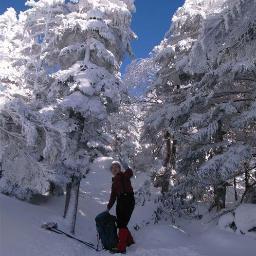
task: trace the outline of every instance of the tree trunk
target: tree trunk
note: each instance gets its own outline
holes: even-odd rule
[[[256,188],[255,186],[256,182],[252,183],[250,179],[250,171],[249,164],[247,163],[244,164],[245,172],[245,191],[243,196],[242,199],[245,203],[250,203],[255,204],[256,202]]]
[[[249,179],[249,168],[248,163],[246,163],[244,164],[245,172],[245,190],[247,191],[249,189],[250,185],[249,182],[250,184]]]
[[[165,134],[164,138],[166,142],[166,154],[163,166],[165,167],[165,172],[163,176],[162,184],[161,189],[161,193],[163,194],[169,191],[170,180],[173,168],[174,169],[175,169],[176,157],[176,148],[177,142],[169,132],[167,131]]]
[[[65,207],[66,215],[64,212],[64,214],[67,219],[70,230],[71,233],[75,233],[75,227],[77,214],[78,204],[79,195],[80,181],[81,179],[77,177],[72,177],[72,181],[70,191],[70,195],[68,200],[67,198],[66,209]]]
[[[220,210],[225,208],[226,192],[226,186],[223,182],[223,184],[220,184],[214,187],[214,195],[215,193],[214,203],[217,210],[217,211],[221,211]]]
[[[72,185],[72,184],[70,181],[68,184],[67,182],[66,189],[66,197],[65,204],[64,213],[63,217],[66,218],[67,212],[69,206],[71,193]]]
[[[0,180],[2,178],[3,174],[2,166],[2,162],[0,162]]]
[[[234,189],[235,201],[239,200],[238,199],[237,186],[236,176],[234,179]]]
[[[244,197],[243,198],[243,202],[251,204],[256,204],[256,187],[252,186],[250,186],[246,191],[246,193]]]
[[[213,207],[216,207],[217,211],[218,211],[225,208],[226,189],[226,182],[224,181],[220,181],[220,183],[214,186],[214,200]],[[218,130],[216,134],[215,142],[218,143],[223,141],[223,137],[224,133],[222,129],[223,127],[222,121],[220,119],[218,122]],[[223,148],[221,146],[220,148],[216,150],[215,154],[220,154],[223,152]]]
[[[176,166],[176,154],[177,144],[177,140],[176,140],[173,138],[171,146],[171,156],[170,161],[171,169],[174,170]]]
[[[64,193],[63,188],[62,186],[51,181],[50,180],[49,191],[49,195],[52,196],[63,196]]]
[[[170,164],[171,152],[171,136],[169,132],[167,131],[165,134],[164,138],[166,142],[166,154],[164,162],[164,165],[163,166],[167,168]]]
[[[72,218],[71,229],[71,233],[75,233],[75,228],[77,213],[78,206],[79,196],[80,183],[80,179],[79,179],[76,184],[74,188],[74,195],[75,199],[73,213]]]

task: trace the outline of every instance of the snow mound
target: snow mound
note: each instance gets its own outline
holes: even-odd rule
[[[233,212],[235,213],[229,213],[221,217],[219,220],[218,226],[222,229],[224,229],[230,231],[234,231],[238,234],[248,234],[255,235],[256,227],[256,205],[250,204],[242,204]]]
[[[237,208],[237,209],[235,212],[235,222],[238,229],[239,230],[244,233],[246,233],[250,230],[254,228],[256,228],[256,205],[250,204],[244,204]]]
[[[225,230],[225,229],[229,231],[234,231],[231,228],[232,223],[234,223],[234,215],[231,213],[229,213],[225,215],[220,218],[219,221],[218,225],[220,228]]]

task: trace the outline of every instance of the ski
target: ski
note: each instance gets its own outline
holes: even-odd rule
[[[44,229],[51,231],[55,233],[60,234],[67,236],[67,237],[79,242],[92,249],[96,251],[99,251],[98,247],[97,247],[92,243],[84,241],[59,229],[57,223],[52,222],[50,223],[46,223],[41,226]]]

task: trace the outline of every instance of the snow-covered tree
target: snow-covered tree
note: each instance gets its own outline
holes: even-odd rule
[[[28,108],[23,103],[29,100],[30,96],[30,91],[24,87],[24,81],[23,76],[25,68],[24,64],[21,58],[22,54],[22,46],[24,25],[22,21],[24,17],[22,12],[18,18],[14,9],[10,8],[0,17],[1,35],[1,50],[0,48],[1,62],[0,66],[1,68],[1,110],[1,160],[4,171],[1,181],[1,190],[8,194],[14,194],[23,199],[25,195],[30,195],[32,190],[36,191],[41,190],[43,194],[48,187],[44,181],[43,174],[40,167],[31,160],[32,147],[29,147],[34,138],[33,135],[33,130],[27,121],[26,116],[28,112]],[[39,183],[37,179],[41,181]]]
[[[75,3],[62,0],[31,0],[26,3],[29,9],[20,15],[19,19],[14,21],[22,27],[23,34],[17,64],[11,64],[15,67],[21,64],[20,79],[14,80],[25,95],[24,97],[14,95],[11,100],[3,104],[1,111],[3,134],[10,131],[8,125],[15,129],[15,137],[22,138],[22,142],[18,143],[9,134],[8,138],[9,144],[16,145],[19,156],[12,156],[4,149],[4,163],[12,162],[13,166],[3,165],[6,170],[6,178],[11,171],[14,177],[19,175],[23,181],[22,185],[37,193],[45,193],[50,182],[62,185],[70,182],[76,191],[80,179],[86,174],[90,162],[100,154],[107,154],[111,149],[105,135],[109,114],[117,111],[123,94],[126,94],[126,90],[121,81],[119,70],[123,56],[126,52],[130,52],[130,42],[135,36],[130,28],[131,18],[131,13],[134,9],[133,1],[85,0]],[[24,168],[20,165],[13,162],[15,157],[24,163]],[[24,173],[25,169],[31,174],[29,180]],[[18,187],[22,184],[16,181],[13,186]],[[32,185],[32,180],[39,185]],[[8,182],[12,183],[14,180],[10,178]],[[42,177],[35,177],[36,173]],[[20,31],[13,36],[18,36]],[[27,168],[29,163],[32,168]],[[12,148],[10,152],[16,152]],[[24,193],[23,198],[28,194]]]
[[[252,21],[255,17],[255,1],[223,1],[215,0],[211,1],[201,0],[195,1],[187,0],[174,16],[170,30],[166,33],[165,38],[153,51],[152,60],[160,69],[147,94],[147,99],[151,104],[145,117],[144,132],[143,136],[155,151],[159,152],[158,157],[163,160],[162,177],[160,184],[162,188],[172,180],[171,194],[178,193],[182,199],[186,194],[191,198],[201,198],[212,186],[215,191],[215,205],[223,207],[223,197],[217,196],[219,191],[225,191],[225,186],[237,176],[242,174],[245,170],[244,166],[252,166],[254,147],[254,132],[255,78],[255,26]],[[138,79],[145,76],[146,71],[141,70]],[[250,17],[244,20],[244,16]],[[173,153],[173,158],[169,156]],[[164,192],[169,190],[164,188]]]

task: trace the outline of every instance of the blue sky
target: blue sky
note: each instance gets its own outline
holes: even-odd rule
[[[25,8],[25,2],[27,1],[23,0],[7,0],[5,1],[1,1],[0,7],[0,11],[1,15],[8,7],[13,7],[17,10],[24,10]]]
[[[149,53],[153,48],[156,45],[163,39],[165,33],[169,28],[172,15],[176,11],[178,7],[182,6],[185,0],[136,0],[135,2],[137,10],[133,17],[132,27],[134,31],[138,36],[138,40],[134,41],[132,45],[134,53],[136,58],[143,58],[147,57]],[[0,13],[3,13],[7,8],[11,6],[18,10],[25,10],[25,0],[7,0],[5,1],[1,1],[0,8]],[[123,65],[122,70],[124,72],[126,65],[130,62],[129,58],[126,58]]]
[[[163,38],[165,34],[169,28],[171,23],[171,18],[177,9],[183,5],[185,1],[183,0],[135,0],[136,8],[136,12],[133,16],[132,28],[139,38],[131,44],[136,58],[143,58],[147,57],[154,46],[158,45]],[[125,67],[130,61],[127,57],[123,64],[122,71],[124,71]]]

